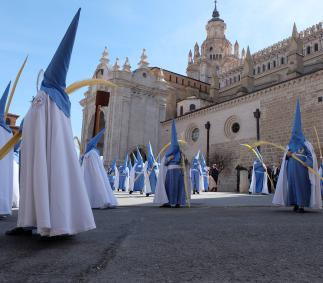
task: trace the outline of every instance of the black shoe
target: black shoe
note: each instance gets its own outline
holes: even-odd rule
[[[31,236],[32,234],[32,229],[29,229],[20,227],[16,227],[16,228],[6,231],[5,235],[10,236],[18,236],[22,235]]]
[[[199,190],[198,192],[197,190],[197,194],[200,194]]]
[[[119,189],[116,190],[119,192]]]
[[[302,207],[298,209],[298,213],[305,213],[305,211],[303,207]]]
[[[143,191],[140,191],[141,196],[143,193]]]
[[[146,193],[146,197],[149,197],[151,195],[148,193]]]
[[[163,205],[159,207],[161,208],[171,208],[171,205],[169,204],[163,204]]]
[[[180,204],[176,204],[175,208],[180,208]]]
[[[194,196],[195,195],[195,191],[193,191]]]
[[[130,191],[129,194],[131,195],[133,192],[134,191]]]
[[[299,210],[299,206],[297,205],[295,205],[293,209],[294,212],[297,212]]]

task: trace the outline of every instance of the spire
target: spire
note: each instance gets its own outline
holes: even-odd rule
[[[244,60],[246,55],[245,47],[244,49],[243,47],[241,55],[241,59]]]
[[[126,60],[123,66],[123,71],[130,72],[131,72],[131,65],[130,64],[128,56],[127,58],[126,56]]]
[[[103,64],[108,65],[109,63],[109,53],[107,48],[105,45],[104,51],[103,51],[101,59],[100,58],[100,63]]]
[[[234,47],[234,54],[238,59],[239,57],[239,45],[238,41],[236,41]]]
[[[146,49],[143,49],[140,61],[138,64],[138,68],[147,68],[149,66],[148,57],[146,53]]]
[[[290,150],[295,153],[296,152],[300,149],[304,147],[305,139],[302,129],[301,112],[299,99],[297,99],[297,101],[294,119],[294,124],[293,126],[291,138],[289,144],[289,150]]]
[[[214,1],[215,5],[212,15],[212,19],[208,22],[217,21],[221,21],[223,22],[222,18],[221,20],[220,18],[220,14],[218,10],[217,9],[217,2],[216,0]]]
[[[161,82],[165,82],[165,78],[164,73],[162,67],[161,69],[160,67],[159,72],[157,76],[157,80]]]
[[[115,63],[113,67],[113,71],[119,71],[120,69],[119,58],[116,58],[116,59]]]
[[[192,50],[190,50],[188,56],[188,65],[191,65],[193,62],[193,57]]]
[[[98,143],[104,134],[106,130],[106,128],[103,129],[95,136],[89,141],[86,148],[86,152],[84,154],[88,153],[90,150],[91,152],[91,150],[96,148]]]
[[[252,58],[249,46],[247,48],[246,59],[247,61],[252,62]]]
[[[217,1],[215,0],[214,3],[215,3],[215,7],[212,14],[212,18],[219,18],[220,16],[220,15],[217,9]]]
[[[296,25],[296,24],[295,22],[293,26],[292,36],[295,40],[296,39],[299,37],[298,32]]]
[[[65,92],[66,84],[66,78],[69,67],[72,52],[75,40],[80,14],[81,9],[79,9],[73,19],[60,44],[56,51],[56,52],[45,72],[44,77],[41,88],[43,90],[51,97],[56,104],[60,110],[62,110],[67,117],[70,117],[70,107],[71,107],[69,99]]]
[[[11,132],[11,130],[9,126],[6,123],[4,115],[7,101],[8,96],[11,83],[12,82],[9,82],[0,100],[0,126],[2,127],[9,132]]]

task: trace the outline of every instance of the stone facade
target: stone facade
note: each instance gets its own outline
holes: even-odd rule
[[[210,162],[215,161],[213,158],[216,153],[228,158],[225,170],[220,174],[219,187],[220,191],[235,191],[237,181],[235,168],[238,164],[248,169],[255,159],[254,155],[240,144],[247,143],[254,143],[257,138],[256,120],[253,113],[258,109],[261,113],[260,124],[260,133],[261,139],[285,146],[289,141],[297,97],[300,98],[302,110],[304,131],[307,138],[314,146],[319,157],[318,148],[313,126],[319,131],[319,139],[323,140],[323,69],[313,73],[296,78],[259,91],[253,92],[235,99],[205,108],[183,116],[176,119],[179,136],[188,143],[186,154],[189,160],[193,158],[194,154],[199,150],[206,154],[206,132],[205,125],[209,120],[211,124],[210,135]],[[278,165],[282,157],[282,151],[263,145],[261,149],[266,165]],[[163,125],[162,143],[166,143],[169,139],[171,121],[165,121]],[[199,129],[199,138],[195,143],[191,136],[194,129]],[[237,134],[232,131],[232,126],[235,122],[241,126]]]
[[[200,48],[196,43],[193,54],[190,50],[186,76],[156,67],[149,67],[148,58],[144,49],[137,69],[132,72],[128,57],[121,68],[118,58],[112,67],[109,63],[108,49],[104,50],[100,63],[94,73],[94,77],[106,79],[116,84],[116,89],[99,86],[89,88],[81,102],[83,109],[83,118],[82,141],[83,147],[93,135],[95,112],[100,128],[107,127],[107,134],[98,146],[107,166],[117,157],[119,165],[126,155],[134,151],[138,145],[144,152],[146,144],[151,141],[155,154],[170,140],[170,127],[172,119],[176,119],[179,138],[187,142],[183,149],[189,161],[200,149],[206,156],[207,132],[205,124],[210,121],[210,163],[217,162],[220,157],[224,160],[225,166],[219,177],[219,191],[237,191],[237,165],[249,168],[255,159],[254,155],[240,144],[256,142],[258,133],[261,139],[285,146],[289,140],[296,101],[300,97],[303,116],[303,125],[306,136],[318,152],[318,146],[314,133],[314,125],[318,130],[320,139],[323,140],[323,62],[323,29],[321,23],[301,32],[297,31],[296,25],[293,26],[291,37],[258,52],[252,55],[248,47],[240,52],[238,42],[233,46],[225,36],[226,25],[215,6],[211,19],[207,24],[207,37]],[[261,151],[267,165],[278,165],[282,156],[281,151],[269,146],[262,146]],[[109,104],[98,109],[96,100],[101,90],[109,97]],[[260,110],[260,131],[257,133],[257,120],[254,113]]]

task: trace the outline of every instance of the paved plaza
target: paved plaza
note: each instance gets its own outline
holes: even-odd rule
[[[205,193],[193,197],[191,209],[163,209],[152,206],[152,198],[136,195],[117,193],[121,206],[114,210],[94,210],[97,229],[71,238],[51,239],[43,239],[36,235],[29,237],[9,237],[4,235],[5,231],[15,225],[17,214],[0,221],[0,282],[248,282],[322,282],[323,247],[322,243],[323,231],[323,214],[319,212],[308,212],[304,214],[294,213],[289,209],[271,207],[271,196],[253,196],[222,193]]]

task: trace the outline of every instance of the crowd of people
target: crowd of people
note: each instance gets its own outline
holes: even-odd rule
[[[215,165],[208,169],[203,154],[197,153],[190,165],[181,148],[177,135],[175,119],[172,123],[171,139],[166,150],[155,159],[151,145],[148,143],[148,157],[145,163],[138,149],[133,163],[128,155],[120,167],[115,161],[107,173],[97,150],[97,144],[106,130],[104,129],[89,141],[85,150],[79,158],[76,153],[72,131],[70,116],[71,105],[66,86],[66,78],[74,43],[80,15],[80,9],[72,21],[55,54],[45,72],[41,87],[31,104],[18,133],[14,135],[6,122],[4,110],[9,91],[9,83],[0,101],[0,215],[10,215],[14,206],[19,206],[17,227],[7,231],[7,235],[16,235],[37,233],[45,237],[72,235],[96,228],[92,208],[104,209],[117,207],[118,203],[113,191],[118,190],[132,194],[138,192],[148,196],[153,195],[153,203],[165,208],[179,208],[190,204],[191,194],[198,194],[202,191],[213,191],[217,189],[219,171]],[[273,201],[274,205],[291,206],[298,212],[303,212],[306,207],[320,210],[322,206],[321,193],[321,182],[316,155],[311,144],[305,137],[302,130],[300,104],[298,100],[296,109],[294,125],[291,138],[283,156],[280,171],[276,168],[270,173],[260,158],[256,160],[252,168],[250,192],[254,194],[269,193],[268,179],[273,179],[276,185]],[[19,153],[19,175],[17,171],[17,158],[14,159],[14,144],[16,154]]]

